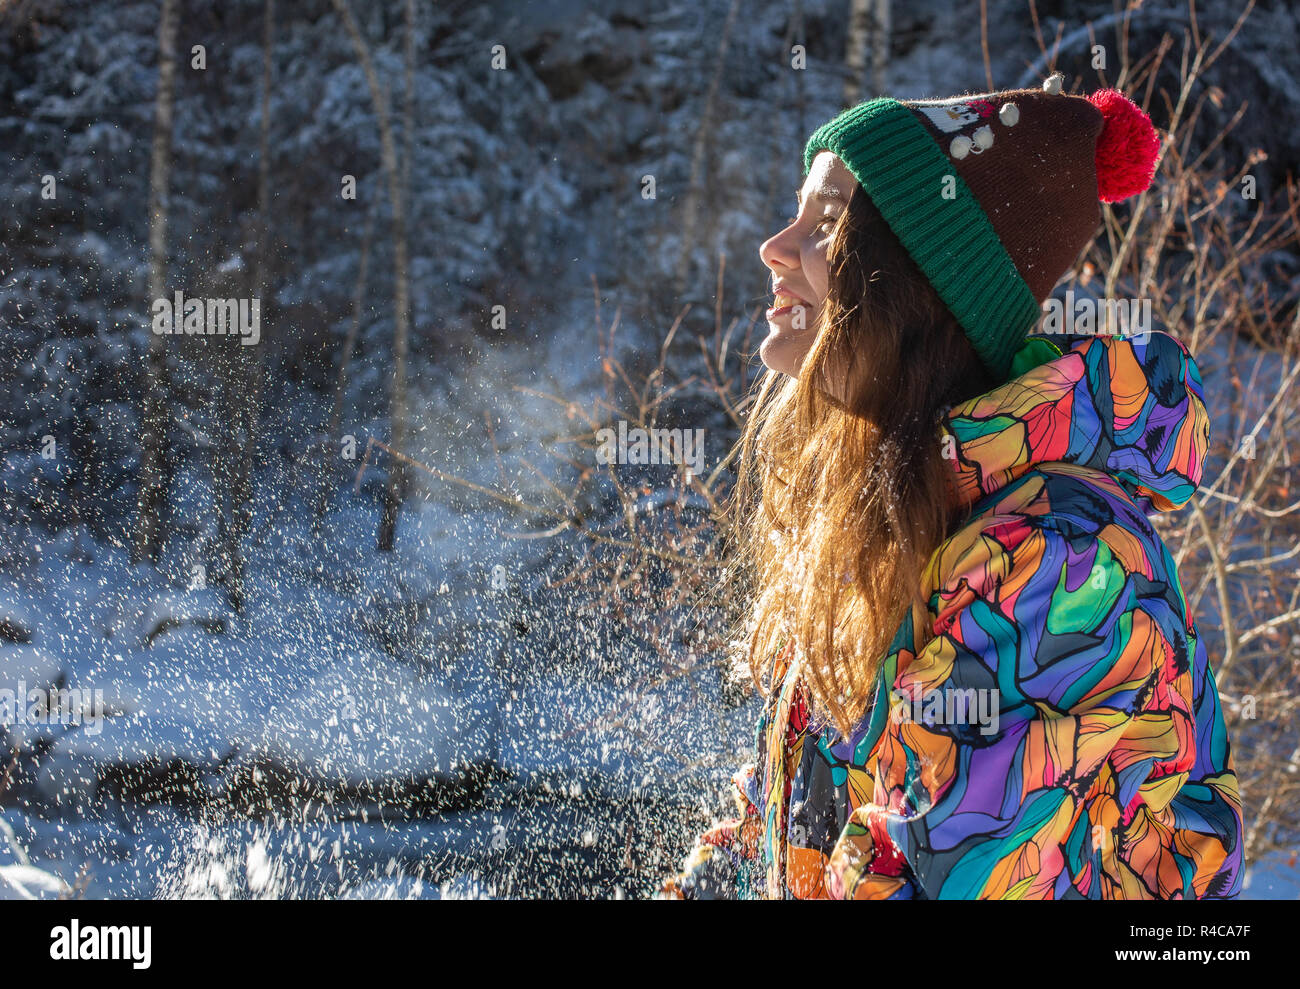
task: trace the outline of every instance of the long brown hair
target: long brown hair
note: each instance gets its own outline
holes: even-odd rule
[[[770,370],[761,378],[741,440],[737,484],[730,507],[735,544],[727,572],[747,590],[749,603],[740,637],[751,677],[761,693],[773,660],[791,636],[816,712],[828,714],[845,737],[865,714],[885,652],[906,610],[921,599],[921,571],[951,526],[951,466],[944,461],[937,431],[939,414],[947,407],[995,385],[955,320],[864,192],[857,186],[836,225],[828,252],[829,291],[820,313],[817,335],[796,379]],[[832,379],[842,382],[839,401],[823,388]]]

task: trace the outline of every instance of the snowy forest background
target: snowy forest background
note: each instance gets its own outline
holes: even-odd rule
[[[0,726],[0,896],[644,897],[726,803],[726,780],[751,746],[755,699],[726,675],[727,598],[710,511],[724,499],[767,286],[756,248],[788,215],[804,136],[844,105],[883,90],[904,99],[1037,84],[1055,68],[1075,91],[1122,82],[1173,137],[1151,194],[1110,209],[1096,249],[1061,291],[1154,296],[1159,324],[1192,344],[1214,403],[1212,469],[1192,509],[1162,521],[1219,674],[1245,794],[1253,896],[1295,896],[1300,635],[1300,467],[1287,433],[1299,425],[1300,279],[1295,163],[1300,159],[1300,63],[1296,17],[1284,0],[1236,4],[1003,2],[951,4],[930,0],[696,0],[692,3],[354,0],[11,0],[0,7],[0,681],[97,689],[99,722]],[[188,296],[261,298],[261,342],[151,334],[149,301],[180,290]],[[593,435],[618,421],[705,430],[705,475],[687,479],[671,465],[599,465]],[[1093,68],[1093,44],[1107,48],[1107,70]]]

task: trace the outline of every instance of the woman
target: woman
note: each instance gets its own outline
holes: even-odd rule
[[[665,881],[659,896],[681,898],[1229,898],[1238,894],[1242,861],[1240,801],[1215,682],[1170,556],[1146,516],[1184,505],[1199,483],[1210,430],[1198,370],[1184,346],[1166,333],[1027,335],[1042,315],[1042,303],[1099,226],[1100,206],[1148,188],[1160,142],[1147,116],[1117,91],[1063,95],[1058,74],[1036,89],[909,103],[881,98],[844,111],[807,141],[797,216],[760,248],[775,290],[761,355],[768,368],[743,440],[737,494],[739,565],[754,599],[745,630],[750,672],[766,702],[756,730],[755,759],[733,776],[739,815],[703,833],[680,873]]]

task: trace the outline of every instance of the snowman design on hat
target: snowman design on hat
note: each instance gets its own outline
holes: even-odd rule
[[[941,133],[954,134],[947,150],[954,159],[963,159],[969,154],[981,154],[994,145],[994,134],[991,122],[995,117],[1006,127],[1014,126],[1019,121],[1019,111],[1014,103],[1006,103],[999,109],[991,102],[981,99],[958,99],[952,100],[916,102],[912,104],[920,113],[924,114]]]

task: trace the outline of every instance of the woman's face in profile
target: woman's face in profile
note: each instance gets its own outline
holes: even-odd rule
[[[817,155],[798,195],[798,211],[785,228],[760,245],[760,258],[772,274],[773,300],[767,312],[768,334],[760,346],[760,356],[767,367],[795,377],[816,336],[818,311],[828,292],[827,252],[835,222],[847,206],[857,180],[831,151],[823,151]]]

